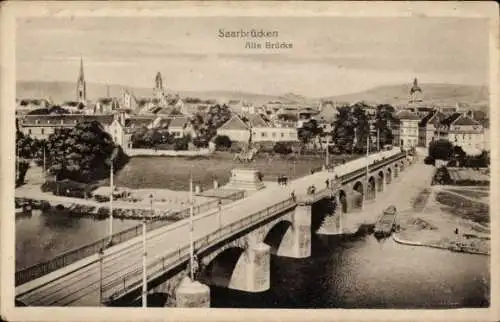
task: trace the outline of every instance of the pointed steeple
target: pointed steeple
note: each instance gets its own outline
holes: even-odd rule
[[[80,63],[80,69],[79,76],[78,80],[83,81],[84,81],[84,74],[83,63],[83,59],[81,56]]]
[[[76,96],[76,100],[81,103],[85,103],[86,101],[86,84],[84,76],[83,62],[83,58],[81,56],[80,63],[80,68],[78,77],[77,81]]]

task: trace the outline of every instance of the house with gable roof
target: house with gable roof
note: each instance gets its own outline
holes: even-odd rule
[[[197,134],[192,125],[188,117],[184,116],[176,116],[178,117],[174,117],[170,118],[170,121],[168,125],[168,132],[174,136],[176,138],[182,138],[189,135],[191,138],[195,138]]]
[[[462,148],[467,154],[479,154],[485,147],[484,128],[481,123],[473,119],[465,113],[455,113],[451,115],[442,122],[442,126],[447,133],[447,139],[453,144]]]
[[[217,135],[222,136],[228,136],[231,141],[240,142],[248,142],[250,137],[250,130],[248,125],[237,115],[233,115],[229,120],[217,129]]]
[[[420,120],[419,124],[418,135],[419,135],[418,142],[418,146],[424,147],[428,147],[430,143],[434,140],[439,138],[445,135],[445,132],[443,132],[441,127],[441,123],[447,116],[439,110],[435,110],[430,112]]]

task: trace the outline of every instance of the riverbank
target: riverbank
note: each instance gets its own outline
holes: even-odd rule
[[[188,216],[189,210],[189,205],[188,201],[189,193],[184,191],[173,191],[166,189],[141,189],[133,192],[136,202],[121,200],[115,200],[113,204],[113,217],[123,219],[136,219],[138,220],[155,218],[156,219],[180,219]],[[58,196],[41,191],[39,186],[26,186],[16,189],[15,201],[17,207],[29,206],[28,208],[41,210],[50,213],[58,213],[67,215],[73,217],[84,217],[105,218],[109,216],[110,208],[108,202],[102,203],[92,199],[85,199],[62,196]],[[194,212],[196,213],[218,207],[218,198],[214,198],[199,196],[194,196]],[[225,204],[239,198],[234,192],[221,200],[222,204]],[[154,197],[151,201],[148,197],[151,193]]]
[[[436,200],[437,193],[442,190],[431,186],[424,205],[419,205],[412,210],[404,212],[398,213],[397,223],[399,227],[399,231],[393,234],[393,239],[400,244],[415,246],[423,246],[447,250],[475,254],[490,255],[490,229],[488,225],[478,223],[468,217],[458,216],[453,213],[445,211],[443,205]],[[458,203],[455,207],[459,207]]]

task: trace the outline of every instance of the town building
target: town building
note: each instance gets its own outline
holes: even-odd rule
[[[168,126],[168,132],[174,136],[174,138],[182,138],[188,136],[192,137],[190,138],[195,138],[197,135],[188,117],[184,116],[178,116],[180,117],[175,117],[171,118],[169,123]]]
[[[481,123],[473,119],[465,113],[455,113],[449,116],[441,122],[444,131],[446,132],[446,137],[453,145],[461,147],[467,154],[475,155],[481,153],[485,148],[484,126]]]
[[[419,135],[418,142],[418,146],[424,147],[428,147],[433,140],[438,139],[446,135],[446,133],[442,130],[441,123],[447,116],[439,110],[435,110],[430,112],[419,121],[419,125],[418,134]]]
[[[242,117],[235,115],[220,127],[217,131],[217,135],[227,135],[232,141],[241,142],[249,142],[250,138],[252,142],[281,142],[298,141],[297,129],[295,127],[277,126],[273,126],[263,120],[261,116],[257,114],[249,114]]]
[[[419,134],[418,132],[419,128],[419,124],[420,118],[416,114],[406,110],[402,110],[396,113],[395,113],[394,117],[397,121],[393,124],[392,130],[393,130],[394,145],[399,146],[405,149],[409,149],[418,145]]]
[[[46,109],[50,108],[52,104],[50,100],[43,98],[39,98],[35,99],[16,99],[16,115],[21,116],[38,109]]]
[[[110,126],[113,121],[113,115],[82,115],[74,114],[70,115],[26,115],[19,119],[19,128],[22,133],[36,139],[46,139],[59,128],[72,128],[81,121],[98,121],[102,126],[104,131],[110,133]]]
[[[110,126],[108,131],[110,134],[115,144],[119,145],[123,148],[128,149],[132,148],[132,135],[138,130],[142,128],[148,129],[152,127],[152,123],[154,122],[155,118],[153,117],[129,115],[123,112],[119,113],[116,113]]]

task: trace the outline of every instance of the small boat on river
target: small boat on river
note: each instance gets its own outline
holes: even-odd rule
[[[391,206],[386,209],[380,216],[377,221],[374,228],[374,233],[375,237],[380,238],[386,237],[390,236],[393,231],[395,227],[395,221],[397,213],[395,206]]]

